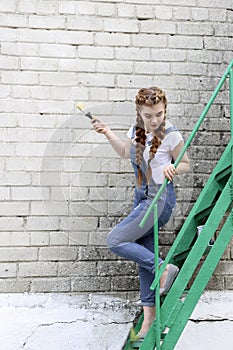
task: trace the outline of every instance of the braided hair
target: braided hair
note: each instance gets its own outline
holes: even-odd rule
[[[154,157],[165,135],[165,121],[166,117],[167,101],[165,93],[161,89],[157,87],[151,87],[149,88],[143,88],[139,90],[136,96],[135,100],[137,116],[136,119],[136,135],[135,139],[136,145],[136,160],[138,171],[138,186],[142,185],[142,172],[140,166],[142,162],[143,158],[143,153],[145,148],[146,140],[146,136],[144,124],[143,120],[141,116],[140,109],[143,106],[147,106],[152,107],[157,104],[161,102],[164,104],[165,113],[164,114],[164,119],[160,126],[153,133],[153,137],[151,147],[150,147],[148,164],[146,174],[146,179],[148,184],[152,174],[150,163]]]

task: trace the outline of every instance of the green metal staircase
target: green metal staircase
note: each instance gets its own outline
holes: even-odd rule
[[[230,77],[230,102],[231,124],[231,139],[205,186],[183,225],[177,237],[166,258],[162,268],[158,269],[158,236],[157,213],[157,202],[167,183],[166,180],[152,203],[140,225],[143,226],[151,211],[154,210],[155,254],[155,263],[156,277],[150,289],[156,289],[156,317],[148,333],[143,341],[135,341],[129,339],[123,350],[130,350],[134,349],[145,350],[174,350],[177,343],[197,303],[209,281],[221,257],[229,243],[233,235],[233,113],[233,60],[232,60],[201,116],[196,126],[191,134],[175,164],[176,167],[194,137],[214,100],[228,76]],[[176,279],[167,295],[161,298],[159,296],[159,288],[156,288],[159,283],[160,278],[168,263],[173,263],[179,267],[180,271]],[[143,319],[143,314],[135,328],[135,331],[139,330]],[[203,226],[201,233],[197,233],[197,226]],[[214,236],[214,244],[212,239]]]

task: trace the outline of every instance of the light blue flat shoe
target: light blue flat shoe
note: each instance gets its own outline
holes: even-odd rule
[[[179,271],[179,268],[176,266],[172,264],[169,264],[168,272],[167,277],[166,283],[165,284],[163,288],[160,288],[160,296],[162,296],[168,292],[172,285]]]

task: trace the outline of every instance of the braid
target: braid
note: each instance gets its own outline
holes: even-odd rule
[[[166,116],[167,100],[164,92],[160,88],[156,87],[152,87],[148,89],[144,88],[140,89],[136,97],[135,103],[136,103],[137,118],[136,119],[136,159],[138,170],[138,185],[140,186],[142,182],[142,173],[140,167],[143,158],[143,154],[145,147],[146,137],[144,125],[142,118],[140,114],[140,106],[152,106],[159,103],[159,102],[163,102],[164,106],[165,112],[164,120],[159,127],[154,133],[149,153],[148,168],[147,166],[146,177],[148,184],[152,174],[150,163],[154,157],[156,153],[158,148],[161,144],[162,141],[165,136],[165,124]]]
[[[137,113],[136,126],[136,139],[135,137],[136,145],[136,160],[138,172],[138,185],[141,186],[142,182],[142,172],[140,168],[143,158],[143,154],[145,147],[146,138],[145,129],[144,129],[142,120],[139,114],[140,113]]]
[[[165,118],[164,120],[157,131],[156,129],[156,132],[153,137],[152,142],[149,153],[148,165],[146,173],[147,184],[148,183],[152,175],[152,170],[150,164],[150,163],[155,156],[156,153],[159,146],[160,146],[165,135]]]

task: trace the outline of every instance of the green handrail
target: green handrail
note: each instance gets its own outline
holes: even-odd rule
[[[214,101],[226,79],[227,79],[228,75],[230,76],[230,106],[231,128],[231,137],[233,137],[233,74],[232,70],[233,64],[233,60],[232,60],[223,75],[211,97],[203,111],[193,130],[190,135],[178,157],[175,162],[174,166],[177,167],[177,166],[182,158],[193,139],[200,127],[205,117]],[[157,271],[156,277],[151,286],[151,290],[155,290],[166,267],[173,255],[179,243],[182,238],[182,235],[178,236],[170,250],[162,266],[158,270],[158,259],[157,261],[158,252],[155,251],[155,271]],[[151,212],[155,207],[169,180],[165,179],[158,192],[147,211],[144,217],[138,226],[143,227]],[[155,248],[158,249],[158,247]]]
[[[205,117],[214,101],[222,86],[230,72],[233,66],[233,58],[231,62],[229,65],[220,81],[210,99],[202,113],[192,132],[189,137],[185,144],[176,161],[174,165],[176,168],[182,158],[193,139],[197,132]],[[167,178],[163,183],[154,199],[153,200],[144,217],[139,225],[141,227],[143,227],[150,214],[154,207],[155,203],[157,203],[168,182]],[[233,109],[232,105],[233,103],[231,103],[231,114],[232,112],[231,118],[232,116],[231,121],[233,120]],[[233,122],[231,122],[231,130],[233,136]],[[233,98],[232,95],[231,93],[231,98]]]

